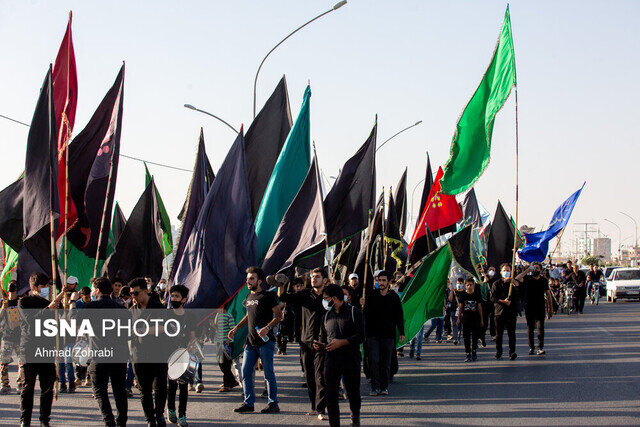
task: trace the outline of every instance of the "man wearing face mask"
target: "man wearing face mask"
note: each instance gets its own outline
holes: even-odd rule
[[[494,279],[495,275],[495,268],[490,266],[487,272],[482,274],[482,281],[479,287],[482,301],[483,325],[480,332],[481,343],[482,347],[486,347],[486,334],[488,328],[492,339],[495,340],[495,323],[493,303],[491,301],[491,283]]]
[[[0,390],[0,394],[9,394],[11,390],[8,373],[10,363],[15,360],[19,363],[18,386],[21,386],[23,378],[22,365],[18,359],[19,354],[20,336],[21,332],[19,319],[18,306],[17,281],[11,280],[8,286],[8,298],[2,301],[2,307],[0,310],[0,336],[2,339],[0,350],[0,360],[1,364],[0,368],[2,387]]]
[[[517,288],[518,282],[511,279],[511,265],[504,262],[501,266],[501,277],[494,281],[491,292],[491,299],[494,304],[494,310],[496,322],[496,353],[495,358],[500,359],[502,355],[502,346],[504,330],[506,327],[509,340],[509,357],[511,361],[517,359],[516,348],[516,333],[517,310],[516,306],[517,296]]]
[[[529,354],[533,355],[535,350],[534,341],[534,330],[537,329],[538,333],[538,355],[544,355],[544,328],[545,314],[548,313],[550,318],[553,311],[551,305],[552,297],[547,278],[542,277],[542,265],[538,262],[533,262],[515,279],[520,282],[520,291],[524,293],[524,305],[528,336]]]
[[[325,412],[326,407],[325,396],[324,365],[324,352],[315,349],[313,343],[318,340],[323,319],[326,312],[323,297],[323,292],[328,282],[328,274],[324,268],[315,268],[311,274],[311,289],[304,289],[299,292],[291,293],[282,293],[282,286],[280,290],[280,298],[283,302],[296,304],[301,307],[301,324],[302,328],[300,340],[302,360],[311,408],[307,415],[316,416],[321,420],[326,419]]]
[[[366,304],[364,308],[369,367],[371,375],[371,396],[388,395],[388,387],[391,376],[391,364],[396,341],[396,334],[398,332],[400,341],[404,341],[404,322],[402,306],[398,294],[389,290],[390,274],[383,270],[378,272],[375,278],[378,284],[378,289],[366,290]]]
[[[339,399],[339,388],[341,377],[344,382],[344,386],[350,406],[351,414],[351,425],[360,425],[360,410],[361,406],[360,385],[360,366],[361,362],[360,345],[364,340],[364,328],[361,310],[344,302],[342,292],[338,285],[332,284],[325,287],[323,295],[325,307],[330,308],[323,317],[319,339],[313,343],[316,350],[325,352],[324,369],[326,388],[327,409],[331,426],[340,426]]]
[[[41,319],[54,318],[54,310],[58,307],[64,296],[68,285],[64,286],[63,290],[51,302],[51,285],[48,277],[42,273],[32,273],[29,279],[30,294],[21,298],[18,302],[21,332],[20,354],[25,358],[24,371],[24,384],[20,396],[21,426],[30,426],[33,408],[33,401],[36,378],[38,378],[41,390],[40,399],[40,419],[41,426],[49,426],[50,416],[54,393],[54,385],[56,377],[56,368],[53,356],[39,355],[38,349],[56,350],[55,337],[35,337],[35,319]]]

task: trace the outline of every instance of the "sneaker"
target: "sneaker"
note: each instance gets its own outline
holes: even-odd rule
[[[477,355],[476,351],[472,351],[471,358],[472,356],[472,361],[476,361],[477,359]]]
[[[389,394],[388,389],[385,388],[385,389],[380,390],[379,395],[381,395],[385,396]]]
[[[535,349],[531,348],[529,350],[529,355],[533,355],[534,354],[534,350]]]
[[[472,357],[470,353],[467,353],[467,355],[464,361],[465,362],[470,362],[472,361]]]
[[[453,339],[453,335],[447,335],[447,340],[449,340]]]
[[[175,424],[178,420],[175,410],[168,409],[167,412],[167,417],[169,421],[170,422]]]
[[[502,356],[502,352],[497,352],[494,357],[495,357],[496,360],[500,359]]]
[[[317,418],[319,419],[317,420],[323,421],[328,420],[328,416],[324,413],[318,413]]]
[[[179,417],[178,420],[177,425],[180,427],[188,427],[188,423],[186,419],[186,416],[182,415],[184,416]]]
[[[380,394],[380,390],[376,389],[371,389],[370,394],[369,392],[369,396],[378,396]]]
[[[315,410],[311,410],[305,414],[308,416],[317,416],[318,414],[319,413]]]
[[[11,387],[9,386],[3,386],[0,390],[0,395],[6,395],[10,393],[11,389]]]
[[[253,406],[249,406],[243,403],[241,406],[235,409],[234,408],[234,412],[239,413],[243,413],[254,412],[254,408]]]
[[[415,359],[416,361],[420,361],[421,360],[421,356],[419,355],[417,355]]]
[[[275,413],[279,413],[280,411],[278,404],[274,403],[269,403],[266,407],[261,410],[261,413],[266,414]]]
[[[545,355],[546,353],[544,349],[539,349],[537,353],[537,355]]]
[[[484,338],[482,339],[481,340],[481,346],[482,348],[486,348],[486,342]]]
[[[61,383],[59,388],[59,392],[62,393],[67,393],[68,390],[67,387],[66,383]]]
[[[71,393],[75,393],[76,389],[75,383],[73,382],[72,381],[69,385],[68,392]]]
[[[221,386],[218,391],[219,393],[223,393],[232,391],[232,389],[231,387]]]
[[[202,393],[202,392],[204,389],[204,385],[201,383],[197,383],[195,389],[196,393]]]
[[[514,352],[515,353],[511,353],[509,357],[509,359],[513,361],[514,360],[517,358],[517,354]]]

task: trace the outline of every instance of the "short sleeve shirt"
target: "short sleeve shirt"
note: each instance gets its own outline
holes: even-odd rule
[[[479,310],[478,306],[481,304],[482,300],[480,296],[475,292],[470,294],[465,292],[458,294],[458,300],[462,307],[462,322],[471,322],[479,319]]]
[[[257,293],[249,293],[246,297],[243,303],[248,315],[248,327],[247,344],[253,346],[259,346],[263,345],[267,342],[276,340],[271,329],[266,336],[269,340],[265,341],[258,335],[258,330],[266,326],[273,318],[273,308],[278,305],[278,298],[272,293],[264,290]]]

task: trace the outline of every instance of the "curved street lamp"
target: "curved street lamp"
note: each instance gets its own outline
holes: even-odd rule
[[[234,127],[227,122],[221,118],[215,115],[204,110],[199,109],[194,106],[190,104],[184,104],[185,108],[200,112],[204,114],[208,115],[218,120],[227,126],[231,129],[237,134],[239,133]]]
[[[622,241],[621,232],[621,228],[615,223],[607,219],[604,219],[604,221],[609,223],[613,225],[618,229],[619,233],[619,237],[618,254],[618,259],[620,262],[621,254],[621,245]]]
[[[283,43],[290,37],[297,32],[306,26],[318,19],[338,9],[346,4],[347,2],[346,0],[342,0],[334,5],[332,8],[324,12],[303,24],[296,29],[290,33],[273,47],[265,56],[262,60],[255,75],[253,93],[253,117],[255,120],[256,112],[256,99],[257,81],[259,73],[264,63],[271,53]]]
[[[421,120],[401,130],[383,142],[380,146],[376,148],[376,153],[386,144],[391,140],[402,133],[422,123],[422,120]]]

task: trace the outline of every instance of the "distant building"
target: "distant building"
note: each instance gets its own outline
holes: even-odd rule
[[[593,255],[598,257],[607,262],[611,260],[611,239],[606,237],[599,237],[593,239],[592,243]]]

